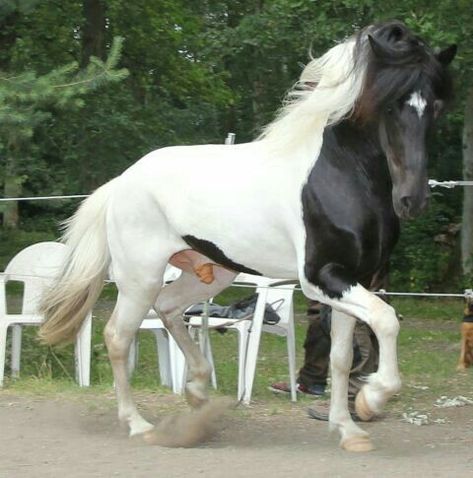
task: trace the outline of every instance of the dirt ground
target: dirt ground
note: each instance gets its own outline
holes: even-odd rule
[[[418,426],[404,422],[398,415],[388,413],[382,420],[363,425],[371,434],[377,449],[367,454],[351,454],[338,449],[338,434],[328,432],[327,424],[306,418],[305,411],[306,404],[298,403],[282,413],[265,409],[263,403],[246,410],[234,411],[223,423],[223,429],[210,442],[193,449],[175,449],[144,445],[137,441],[128,439],[125,431],[117,422],[113,398],[107,395],[81,398],[59,397],[37,399],[0,392],[0,478],[47,477],[130,477],[135,478],[157,476],[168,478],[204,476],[208,478],[258,477],[273,478],[294,476],[299,478],[319,476],[340,477],[454,477],[469,476],[473,469],[473,406],[433,410],[431,418],[439,418],[441,422]],[[155,422],[159,420],[158,408],[153,403],[153,398],[141,397],[145,416]],[[168,410],[178,407],[173,397],[166,397]]]

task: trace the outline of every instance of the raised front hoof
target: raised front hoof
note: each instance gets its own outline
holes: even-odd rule
[[[346,439],[342,441],[340,445],[342,449],[350,452],[361,453],[368,452],[374,450],[375,448],[369,436],[355,436]]]
[[[375,414],[369,407],[364,394],[363,389],[361,389],[356,396],[355,401],[355,410],[358,417],[361,421],[369,421],[374,418]]]

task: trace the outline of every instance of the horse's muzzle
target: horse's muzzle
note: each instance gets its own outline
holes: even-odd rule
[[[403,196],[398,200],[393,200],[394,209],[399,218],[403,220],[408,220],[413,219],[417,217],[427,208],[429,201],[429,196],[427,195],[421,197],[409,196]]]

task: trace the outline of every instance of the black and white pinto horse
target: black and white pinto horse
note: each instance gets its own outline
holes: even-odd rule
[[[55,288],[44,297],[43,308],[47,318],[40,333],[49,344],[70,340],[97,299],[110,266],[119,291],[116,306],[104,332],[114,375],[120,420],[128,424],[131,435],[148,434],[154,427],[139,415],[131,396],[126,367],[129,346],[146,313],[153,306],[186,356],[190,368],[186,392],[189,403],[195,407],[206,401],[210,367],[187,332],[181,316],[187,306],[211,298],[230,285],[238,272],[299,280],[305,296],[333,307],[331,366],[332,380],[330,423],[341,433],[341,447],[358,452],[373,448],[368,434],[353,422],[347,407],[348,377],[352,359],[352,337],[356,317],[369,325],[377,336],[380,352],[379,367],[357,395],[356,410],[364,421],[380,413],[387,400],[401,388],[396,349],[399,325],[393,308],[366,289],[374,274],[385,265],[398,236],[399,220],[415,217],[428,205],[426,137],[452,90],[446,68],[456,53],[455,45],[437,53],[399,21],[371,25],[308,64],[275,121],[268,125],[258,140],[245,144],[166,147],[148,154],[120,175],[103,186],[84,202],[69,222],[64,239],[72,251]],[[179,266],[184,272],[178,280],[163,289],[163,274],[168,262]]]

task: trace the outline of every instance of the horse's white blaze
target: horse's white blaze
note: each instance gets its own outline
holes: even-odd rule
[[[417,92],[412,93],[412,94],[407,102],[407,104],[415,109],[419,117],[420,118],[421,118],[427,105],[427,101],[422,97],[421,93],[417,91]]]

